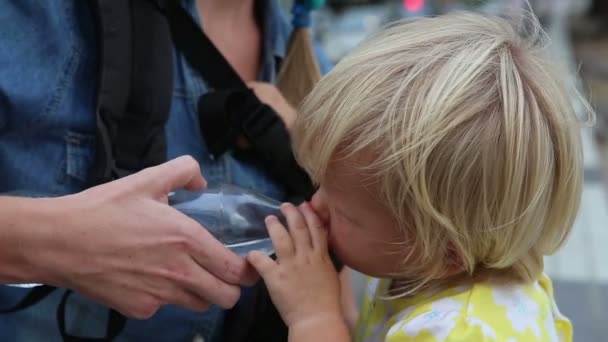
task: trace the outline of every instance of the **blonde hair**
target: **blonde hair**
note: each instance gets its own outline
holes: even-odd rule
[[[411,291],[422,288],[445,276],[450,255],[456,255],[460,266],[470,275],[493,279],[500,277],[518,281],[530,281],[538,277],[543,268],[543,256],[555,252],[568,236],[579,206],[582,182],[582,156],[578,122],[561,76],[562,70],[548,61],[542,44],[545,38],[535,18],[531,17],[522,35],[505,19],[468,13],[455,13],[444,16],[397,24],[366,41],[342,61],[320,82],[301,107],[293,132],[294,149],[299,160],[316,182],[322,183],[329,165],[340,155],[352,156],[364,152],[374,154],[373,162],[360,170],[370,173],[377,182],[378,195],[404,231],[404,240],[411,240],[403,256],[405,274],[412,280],[408,287]]]
[[[321,79],[321,73],[313,47],[311,34],[309,29],[305,27],[295,27],[291,35],[288,46],[286,55],[277,78],[277,87],[288,102],[293,106],[299,106],[303,100],[310,92],[316,84]]]

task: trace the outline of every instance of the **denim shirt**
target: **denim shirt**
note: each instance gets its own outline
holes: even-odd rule
[[[95,108],[98,71],[96,25],[90,2],[61,0],[52,1],[21,0],[0,2],[0,141],[0,193],[15,192],[56,196],[82,191],[85,187],[95,154]],[[241,161],[229,153],[214,161],[210,159],[200,134],[196,109],[198,97],[208,90],[204,82],[177,50],[174,54],[174,85],[171,112],[166,128],[169,158],[187,154],[195,157],[210,185],[225,182],[252,188],[279,200],[283,199],[284,191],[255,161]],[[171,306],[164,306],[149,320],[129,320],[117,341],[191,341],[196,334],[204,337],[206,342],[222,340],[219,334],[223,312],[216,307],[202,314]],[[60,341],[55,312],[62,293],[61,289],[29,309],[7,315],[0,315],[0,341]],[[291,28],[275,0],[268,0],[265,18],[262,65],[259,80],[271,82],[275,81],[277,64],[284,56]],[[107,316],[107,309],[75,294],[68,302],[66,317],[67,333],[85,337],[103,337]],[[0,308],[10,307],[26,294],[28,290],[0,285]],[[188,0],[183,2],[197,20],[194,0]],[[330,64],[317,47],[322,69],[327,70]]]

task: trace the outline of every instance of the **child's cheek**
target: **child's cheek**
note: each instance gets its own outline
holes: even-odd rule
[[[328,240],[329,248],[333,250],[336,246],[338,230],[338,226],[333,218],[333,214],[326,227],[328,230]]]
[[[341,224],[332,220],[332,223],[328,227],[329,230],[328,235],[328,241],[330,249],[339,256],[348,257],[343,254],[349,251],[346,250],[349,239],[348,238],[348,228]]]

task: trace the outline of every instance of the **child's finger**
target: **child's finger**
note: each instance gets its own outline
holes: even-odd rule
[[[323,251],[327,251],[328,249],[327,237],[328,233],[317,214],[314,212],[309,204],[305,202],[301,207],[302,212],[305,220],[309,229],[313,247],[316,250]]]
[[[280,263],[280,259],[292,256],[295,254],[295,248],[290,235],[287,230],[279,221],[275,216],[268,216],[265,221],[268,231],[274,247],[275,253]]]
[[[281,210],[286,217],[289,227],[289,232],[294,242],[296,253],[304,252],[312,248],[312,244],[310,234],[306,226],[306,222],[297,208],[291,204],[286,204],[281,205]]]
[[[272,270],[277,264],[269,257],[260,251],[250,251],[247,256],[247,260],[256,270],[262,278],[266,278]]]

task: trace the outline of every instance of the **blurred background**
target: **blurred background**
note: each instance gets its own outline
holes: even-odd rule
[[[572,85],[572,92],[576,89],[588,96],[597,113],[597,122],[591,127],[582,126],[585,168],[585,183],[581,209],[571,237],[560,253],[546,259],[546,271],[554,281],[557,302],[562,312],[572,319],[575,331],[575,341],[608,341],[608,267],[603,263],[608,263],[608,0],[529,0],[529,5],[540,19],[552,41],[550,46],[553,56],[570,68],[568,77]],[[320,43],[331,60],[336,63],[363,39],[389,22],[401,18],[442,14],[450,11],[464,9],[499,15],[511,13],[515,14],[528,8],[527,1],[522,0],[347,0],[327,0],[327,5],[315,14],[313,20],[313,36]],[[581,104],[576,104],[582,121],[587,120]],[[355,282],[359,292],[362,285],[361,275],[355,275]],[[286,6],[292,1],[285,1]]]

